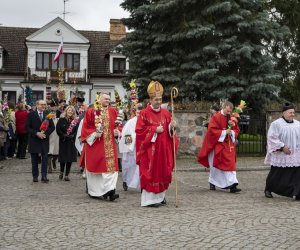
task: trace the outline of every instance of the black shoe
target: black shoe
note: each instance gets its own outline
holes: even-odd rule
[[[300,200],[300,196],[296,196],[295,199],[296,200]]]
[[[266,198],[273,198],[273,196],[271,192],[267,190],[265,190],[264,193]]]
[[[240,189],[235,186],[236,187],[230,188],[230,193],[237,193],[241,191],[241,189]]]
[[[209,184],[209,189],[215,191],[216,189],[215,185],[210,183]]]
[[[45,183],[49,183],[49,179],[45,178],[47,177],[42,177],[41,182]]]
[[[161,205],[167,205],[167,202],[165,198],[164,199],[161,203]]]
[[[67,176],[65,176],[64,179],[66,181],[70,181],[70,178]]]
[[[34,177],[33,180],[33,182],[38,182],[38,178],[36,177]]]
[[[157,208],[162,204],[156,203],[154,204],[149,205],[146,207],[153,207]]]
[[[119,198],[119,194],[114,194],[110,196],[109,195],[109,200],[112,201],[113,201]]]
[[[125,182],[123,182],[123,187],[124,191],[127,191],[128,189],[127,183]]]
[[[59,180],[62,180],[63,178],[63,173],[61,172],[59,176]]]
[[[119,194],[117,194],[116,195],[115,190],[110,191],[108,193],[109,199],[110,201],[114,201],[114,200],[119,198]]]

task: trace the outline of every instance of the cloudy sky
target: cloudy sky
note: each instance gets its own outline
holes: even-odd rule
[[[0,22],[3,26],[24,27],[40,28],[59,16],[63,19],[64,0],[0,0]],[[113,18],[117,19],[129,16],[128,12],[125,12],[120,6],[121,0],[66,0],[65,6],[67,14],[65,16],[65,21],[69,23],[73,27],[78,30],[84,30],[109,31],[109,20]]]

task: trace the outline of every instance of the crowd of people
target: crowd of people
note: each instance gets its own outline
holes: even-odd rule
[[[17,104],[16,111],[11,112],[11,118],[9,123],[5,122],[5,117],[0,112],[0,134],[1,160],[8,159],[15,155],[19,159],[26,159],[26,150],[30,153],[31,158],[33,182],[39,182],[39,176],[41,172],[41,182],[49,183],[48,174],[59,166],[58,180],[70,181],[71,165],[79,160],[78,166],[82,168],[83,176],[86,180],[86,192],[90,198],[113,201],[119,198],[116,188],[119,175],[118,172],[122,169],[123,189],[133,188],[141,191],[141,206],[159,207],[166,204],[166,192],[172,180],[172,173],[174,166],[174,159],[178,146],[178,140],[176,132],[176,123],[169,110],[162,107],[163,86],[157,81],[152,81],[149,85],[147,91],[150,98],[146,106],[138,103],[132,107],[130,115],[124,114],[124,110],[117,108],[112,104],[109,93],[99,93],[94,103],[88,106],[84,105],[84,98],[78,97],[73,105],[67,105],[65,100],[60,100],[57,105],[54,101],[37,100],[34,109],[21,102]],[[295,107],[288,102],[283,106],[282,117],[272,123],[269,130],[267,139],[268,145],[265,163],[271,165],[271,170],[266,181],[265,195],[268,199],[273,197],[272,192],[300,200],[300,123],[295,118]],[[232,193],[239,193],[238,183],[236,171],[236,141],[240,131],[237,122],[232,122],[233,104],[226,100],[221,107],[214,105],[210,108],[211,114],[207,124],[207,131],[198,156],[198,162],[205,167],[209,168],[210,172],[208,181],[210,190],[214,191],[218,188],[227,189]],[[41,168],[39,173],[39,163]]]
[[[130,187],[141,191],[141,206],[158,206],[166,204],[166,192],[172,179],[172,171],[174,163],[173,156],[172,138],[176,136],[173,130],[176,126],[176,122],[172,120],[170,112],[166,109],[161,108],[163,91],[163,87],[158,81],[153,81],[149,84],[148,91],[150,98],[147,104],[137,103],[130,108],[129,113],[124,113],[122,108],[117,108],[115,103],[111,101],[110,93],[99,93],[94,103],[87,106],[84,102],[84,98],[77,97],[76,102],[68,105],[65,100],[53,101],[55,100],[39,100],[31,107],[20,101],[16,106],[16,112],[12,106],[10,114],[12,119],[7,123],[4,116],[0,112],[0,142],[2,159],[8,159],[15,156],[20,159],[26,159],[30,155],[31,161],[33,182],[49,183],[49,173],[58,172],[57,179],[71,182],[70,172],[73,163],[82,168],[83,176],[86,180],[86,192],[92,198],[113,201],[119,198],[116,188],[119,173],[122,169],[123,188],[126,192]]]
[[[25,128],[25,124],[28,114],[30,107],[21,102],[15,106],[10,103],[6,104],[8,105],[7,109],[9,109],[9,114],[5,115],[3,113],[3,107],[0,103],[0,161],[12,159],[15,155],[19,159],[26,159],[26,153],[28,140],[28,136],[27,132]]]

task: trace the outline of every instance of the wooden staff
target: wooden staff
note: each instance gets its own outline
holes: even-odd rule
[[[177,175],[176,158],[175,140],[175,129],[176,128],[172,127],[173,143],[173,158],[174,162],[175,176],[175,186],[176,194],[175,198],[176,200],[175,205],[177,209],[178,206],[178,194],[177,179]],[[171,90],[171,105],[172,117],[172,121],[174,121],[174,106],[173,99],[175,99],[178,95],[178,89],[175,87],[174,86]]]

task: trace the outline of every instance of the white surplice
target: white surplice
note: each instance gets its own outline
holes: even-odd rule
[[[148,192],[147,191],[143,189],[141,197],[141,206],[149,206],[149,205],[161,203],[165,198],[166,190],[162,192],[158,193]]]
[[[133,188],[139,188],[140,186],[139,166],[136,163],[136,137],[135,130],[137,119],[137,117],[131,118],[133,119],[128,120],[122,130],[122,134],[121,138],[119,142],[119,150],[121,154],[122,152],[122,176],[123,182],[127,183],[128,187]],[[130,136],[132,141],[130,144],[126,140],[126,136]]]
[[[86,176],[87,182],[88,194],[94,197],[100,197],[104,195],[108,192],[112,190],[116,189],[116,187],[118,176],[118,172],[110,173],[95,173],[89,172],[86,168]]]
[[[278,167],[300,167],[300,121],[295,120],[291,123],[287,122],[282,118],[280,118],[271,123],[268,133],[267,138],[267,154],[264,163],[267,164]],[[290,149],[291,153],[290,155],[284,153],[278,150],[283,146],[287,146]]]
[[[213,166],[214,153],[214,149],[208,156],[208,160],[210,169],[209,182],[210,183],[220,188],[225,188],[229,187],[234,184],[237,184],[238,182],[236,175],[236,171],[223,171]],[[226,130],[223,130],[221,135],[218,141],[223,143],[226,137]],[[233,142],[234,144],[235,142],[235,135],[234,131],[232,131],[231,138]]]
[[[83,122],[84,119],[82,119],[79,124],[78,129],[76,135],[75,142],[75,146],[77,150],[79,153],[80,154],[81,154],[83,147],[83,142],[82,144],[80,137],[81,139],[81,133]]]

